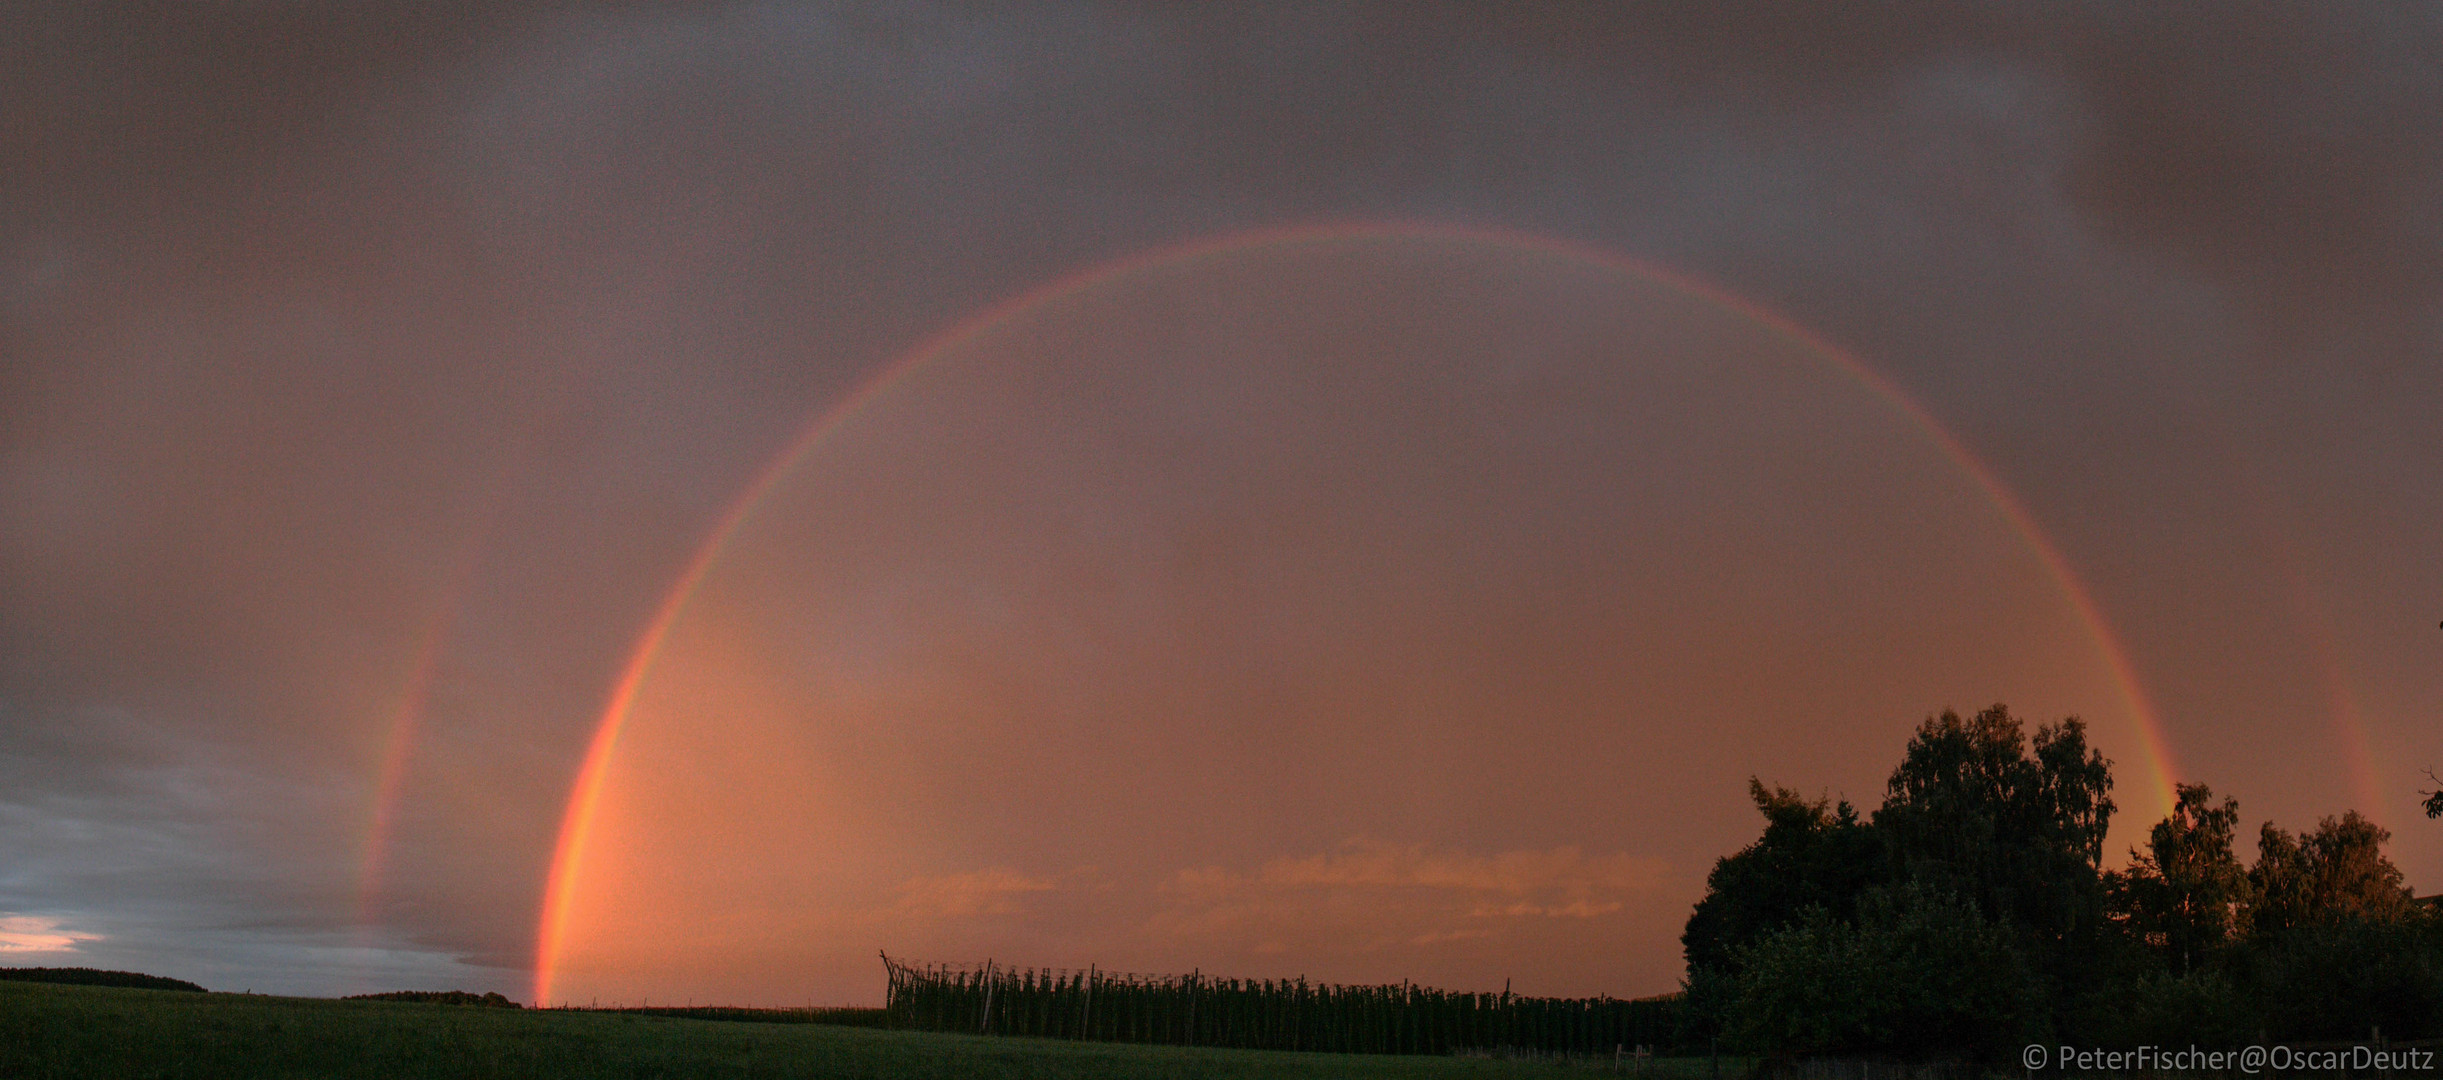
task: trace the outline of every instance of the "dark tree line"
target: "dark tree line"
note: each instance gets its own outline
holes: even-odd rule
[[[2415,899],[2381,849],[2390,834],[2352,811],[2297,836],[2265,822],[2249,865],[2234,854],[2240,808],[2201,785],[2179,785],[2175,807],[2120,870],[2103,869],[2105,837],[2114,808],[2110,769],[2074,718],[2027,733],[1999,704],[1966,719],[1948,711],[1918,727],[1875,812],[1750,781],[1765,827],[1757,842],[1719,861],[1684,932],[1691,1020],[1734,1045],[1772,1055],[1861,1055],[1925,1060],[2004,1059],[2027,1042],[2077,1039],[2094,1046],[2366,1036],[2374,1024],[2395,1038],[2443,1035],[2443,918]]]
[[[84,968],[0,968],[0,981],[16,981],[126,988],[204,992],[204,988],[194,983],[178,979],[130,972]]]
[[[478,994],[465,991],[453,990],[449,991],[404,991],[350,995],[342,999],[468,1006],[517,1009],[523,1006],[497,992]]]

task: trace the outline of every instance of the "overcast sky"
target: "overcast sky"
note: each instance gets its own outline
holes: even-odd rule
[[[2395,831],[2390,850],[2421,894],[2443,888],[2443,828],[2416,807],[2443,746],[2443,19],[2416,5],[1501,5],[649,5],[590,7],[59,4],[0,12],[0,964],[108,966],[283,993],[460,988],[532,998],[545,896],[582,762],[625,672],[638,673],[552,952],[555,998],[874,1003],[894,957],[1630,995],[1676,986],[1679,929],[1712,861],[1754,837],[1749,776],[1873,804],[1913,725],[2004,700],[2032,724],[2081,715],[2121,781],[2113,861],[2162,809],[2154,766],[2239,798],[2246,832],[2358,809]]]

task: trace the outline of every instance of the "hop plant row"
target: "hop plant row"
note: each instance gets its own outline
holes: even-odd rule
[[[1346,985],[1188,975],[1151,975],[1083,970],[909,964],[883,956],[889,978],[886,1011],[894,1027],[1101,1041],[1355,1053],[1442,1054],[1473,1052],[1602,1055],[1675,1044],[1680,1038],[1683,1011],[1678,996],[1644,999],[1523,997],[1509,993],[1456,992],[1412,985]]]

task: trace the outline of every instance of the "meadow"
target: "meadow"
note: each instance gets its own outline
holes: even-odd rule
[[[1363,1080],[1639,1075],[1659,1080],[1711,1080],[1714,1062],[1703,1058],[1659,1059],[1639,1064],[1600,1059],[1526,1060],[1450,1056],[1312,1053],[1139,1045],[893,1030],[815,1023],[752,1023],[574,1010],[520,1010],[384,1001],[357,1001],[0,982],[0,1079],[23,1080],[266,1078],[665,1078],[807,1077],[900,1080],[904,1078],[1165,1078],[1353,1078]],[[1742,1076],[1747,1063],[1722,1060],[1721,1075]]]

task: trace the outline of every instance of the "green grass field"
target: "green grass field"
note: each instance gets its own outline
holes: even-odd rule
[[[616,1078],[620,1080],[769,1077],[910,1078],[1360,1078],[1368,1080],[1639,1075],[1657,1080],[1709,1080],[1711,1061],[1667,1058],[1635,1070],[1605,1062],[1559,1063],[1468,1058],[1335,1055],[1146,1046],[907,1032],[811,1024],[735,1023],[572,1011],[539,1011],[0,982],[0,1077],[6,1080],[190,1078]],[[1737,1077],[1746,1063],[1723,1060],[1722,1076]]]

